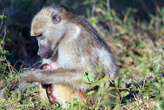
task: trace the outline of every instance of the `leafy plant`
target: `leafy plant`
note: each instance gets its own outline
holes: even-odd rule
[[[6,35],[5,37],[6,32],[5,29],[3,29],[2,25],[3,27],[3,21],[6,17],[4,14],[2,15],[0,15],[1,25],[0,26],[0,30],[3,30],[1,31],[0,32],[0,66],[1,64],[0,69],[0,75],[1,77],[5,74],[2,73],[5,73],[6,69],[11,69],[10,66],[11,66],[9,61],[7,60],[6,55],[9,55],[9,52],[8,51],[4,49],[5,41],[5,39]],[[3,79],[0,79],[0,81],[1,80]]]
[[[37,49],[35,40],[29,37],[30,22],[35,13],[45,4],[60,3],[72,8],[83,14],[81,15],[87,16],[88,21],[92,24],[111,48],[111,50],[116,58],[119,68],[120,78],[116,78],[114,82],[109,82],[109,76],[101,77],[102,68],[101,67],[97,70],[99,74],[98,78],[95,78],[93,72],[85,71],[81,81],[88,83],[93,87],[98,86],[99,90],[93,90],[87,93],[87,96],[90,97],[95,94],[96,94],[98,100],[93,106],[81,106],[76,98],[73,102],[67,101],[70,105],[69,109],[112,109],[155,109],[162,110],[164,107],[164,86],[163,82],[164,70],[164,47],[163,49],[164,41],[164,7],[160,7],[158,4],[162,5],[162,1],[156,1],[155,5],[156,9],[154,11],[154,1],[152,6],[151,4],[145,4],[145,0],[122,1],[120,0],[115,1],[107,0],[80,0],[76,1],[68,0],[70,1],[60,0],[55,1],[53,0],[34,0],[36,1],[28,0],[7,0],[5,1],[1,1],[0,8],[2,9],[6,8],[6,13],[1,15],[0,16],[1,23],[0,30],[0,80],[7,80],[14,76],[22,70],[17,67],[17,71],[13,66],[18,59],[21,59],[21,63],[28,61],[33,64],[37,58],[32,54],[26,54],[28,53],[32,53],[36,54],[36,49]],[[50,106],[43,104],[38,100],[37,93],[37,88],[32,88],[25,91],[18,92],[14,92],[10,98],[6,99],[0,99],[0,109],[57,109],[57,106],[56,105]],[[12,43],[10,47],[8,44],[8,37],[11,38]],[[10,49],[11,56],[6,58],[9,54],[8,49]],[[141,11],[136,8],[142,9],[141,6],[145,9]],[[116,86],[109,86],[110,83]],[[143,15],[143,11],[147,11]],[[31,61],[27,58],[33,59]],[[141,5],[137,4],[141,2]],[[154,13],[149,13],[153,11]],[[4,18],[6,22],[4,23]],[[9,48],[14,48],[14,50]]]

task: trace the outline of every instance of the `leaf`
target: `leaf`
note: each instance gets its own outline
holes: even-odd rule
[[[104,89],[100,86],[97,92],[97,95],[100,96],[102,95],[104,90],[102,90]],[[99,96],[98,98],[100,98]]]
[[[4,42],[1,38],[0,40],[0,44],[4,44]]]
[[[88,78],[90,82],[94,82],[95,78],[93,77],[95,76],[93,72],[89,72],[88,74]]]
[[[132,91],[136,91],[136,86],[135,85],[131,85],[131,89]]]
[[[7,17],[8,16],[2,15],[0,15],[0,19],[3,19]]]
[[[142,63],[146,62],[145,61],[145,57],[139,57],[139,59],[141,62]]]
[[[85,95],[91,95],[96,91],[93,90],[89,92]]]
[[[145,44],[144,43],[140,43],[139,46],[141,48],[145,48]]]
[[[94,73],[93,72],[89,72],[86,70],[85,70],[82,76],[81,81],[88,83],[90,83],[94,82],[95,78],[94,80]]]
[[[111,87],[107,89],[107,92],[117,89],[115,87]]]
[[[128,95],[129,93],[129,91],[121,91],[120,95],[121,95],[122,98]]]
[[[159,64],[153,64],[153,69],[155,73],[155,75],[158,75],[158,73],[160,70],[161,65]]]
[[[83,74],[81,78],[82,83],[83,82],[90,83],[86,75]]]
[[[117,76],[114,81],[115,87],[118,87],[119,80],[119,76]]]
[[[120,87],[123,88],[127,87],[126,86],[125,83],[121,82],[123,83],[120,83]]]
[[[100,86],[101,84],[100,80],[95,79],[93,84],[92,82],[90,85],[90,87]]]
[[[150,82],[146,82],[144,86],[147,87],[153,87],[153,84]]]
[[[105,75],[105,77],[103,79],[104,82],[107,83],[109,82],[109,75]]]

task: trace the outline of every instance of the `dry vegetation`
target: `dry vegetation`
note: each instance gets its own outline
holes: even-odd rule
[[[120,76],[120,86],[118,86],[118,79],[115,80],[115,87],[109,87],[104,84],[108,84],[108,76],[107,76],[100,80],[94,79],[91,77],[94,81],[94,85],[98,85],[100,87],[97,93],[98,100],[96,104],[92,106],[81,106],[75,98],[74,103],[66,102],[70,104],[70,110],[79,109],[100,109],[98,108],[107,109],[126,109],[144,109],[160,109],[158,110],[164,109],[164,48],[164,7],[160,7],[156,3],[156,12],[154,15],[149,13],[150,17],[149,16],[150,20],[140,20],[136,19],[134,15],[137,10],[132,8],[128,8],[126,12],[120,17],[118,13],[110,8],[107,4],[109,0],[101,0],[105,2],[96,1],[98,2],[89,1],[85,0],[84,5],[92,4],[90,10],[87,10],[88,21],[92,24],[105,40],[111,48],[112,51],[117,60],[119,68]],[[19,22],[14,25],[10,25],[9,30],[3,26],[3,22],[8,19],[7,14],[1,14],[0,17],[1,21],[0,34],[0,73],[1,79],[0,85],[3,85],[3,81],[8,80],[18,75],[20,75],[23,70],[22,66],[19,67],[22,69],[15,69],[15,65],[10,63],[10,61],[6,57],[10,53],[3,48],[8,43],[10,39],[16,44],[13,46],[17,46],[16,39],[10,37],[17,33],[12,31],[13,27],[17,24],[18,31],[22,31],[19,26],[20,26]],[[57,106],[54,105],[50,107],[40,103],[37,96],[37,88],[32,88],[25,91],[17,92],[13,92],[12,96],[7,99],[0,99],[0,109],[53,109]],[[20,50],[26,53],[22,54],[27,56],[26,62],[28,61],[28,57],[34,56],[25,51],[27,46],[29,49],[29,42],[26,42],[26,38],[20,33],[19,37],[21,41],[20,42],[24,44]],[[107,98],[112,93],[115,99],[113,102]],[[33,47],[35,42],[32,40],[30,43]],[[36,50],[30,50],[30,52],[36,53]],[[93,91],[88,94],[88,96],[92,95]],[[27,11],[31,14],[30,12],[31,8]],[[36,60],[36,57],[31,57]],[[15,52],[9,51],[13,54]],[[116,94],[113,94],[114,90]],[[25,24],[24,28],[27,26]],[[23,62],[20,63],[23,65]],[[35,5],[32,6],[35,7]]]

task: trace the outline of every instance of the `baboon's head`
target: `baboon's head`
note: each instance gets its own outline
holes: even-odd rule
[[[58,45],[60,41],[66,32],[66,17],[68,13],[66,12],[68,12],[67,8],[63,7],[47,7],[43,8],[40,12],[37,13],[33,19],[31,26],[31,36],[36,36],[37,38],[39,47],[38,52],[37,54],[43,58],[49,58],[55,54],[58,48]]]

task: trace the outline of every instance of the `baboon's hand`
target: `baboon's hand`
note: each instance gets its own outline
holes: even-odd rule
[[[36,82],[32,83],[27,83],[26,80],[24,80],[22,76],[17,76],[19,77],[16,77],[8,81],[1,87],[0,88],[0,98],[6,98],[10,96],[12,90],[13,91],[17,91],[28,88],[29,87],[34,87],[38,85],[40,83]]]
[[[23,75],[23,80],[24,80],[28,83],[39,82],[37,80],[39,79],[37,79],[40,72],[39,71],[41,70],[37,69],[34,69],[36,70],[29,70],[24,72]]]
[[[51,70],[47,70],[36,69],[34,70],[25,71],[23,74],[23,78],[21,79],[27,83],[32,83],[30,84],[35,83],[49,84],[53,82],[52,80],[51,81],[47,79],[52,79],[54,77],[53,75],[50,75],[54,73],[52,69],[52,71]],[[50,78],[47,77],[47,74],[49,73],[49,75],[48,75]],[[50,71],[53,72],[51,74]]]

